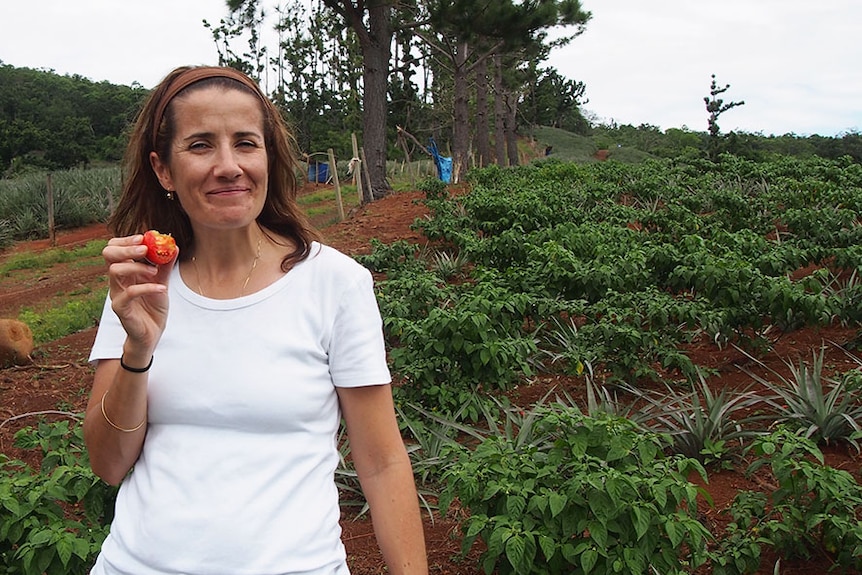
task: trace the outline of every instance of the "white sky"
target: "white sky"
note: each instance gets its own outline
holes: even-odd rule
[[[548,63],[566,77],[586,83],[587,110],[601,120],[636,125],[647,123],[664,129],[685,127],[705,132],[707,116],[704,103],[713,72],[721,86],[732,84],[723,97],[726,102],[744,100],[746,104],[728,111],[718,119],[722,131],[739,130],[768,134],[831,135],[862,128],[862,19],[862,3],[857,0],[652,0],[582,0],[583,6],[594,14],[584,34],[556,52]],[[4,0],[0,15],[0,59],[5,65],[50,69],[62,74],[78,74],[96,81],[130,84],[136,81],[149,89],[178,64],[214,64],[218,57],[210,32],[201,25],[204,18],[215,25],[227,12],[225,0]]]

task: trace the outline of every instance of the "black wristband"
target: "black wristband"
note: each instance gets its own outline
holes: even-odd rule
[[[135,368],[131,367],[124,363],[123,357],[121,354],[120,362],[120,366],[125,370],[134,373],[144,373],[148,371],[151,367],[153,362],[153,356],[152,356],[147,366],[143,368]]]

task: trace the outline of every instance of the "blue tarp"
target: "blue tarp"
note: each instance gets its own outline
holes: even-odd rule
[[[447,184],[451,183],[453,160],[451,157],[445,157],[440,155],[436,142],[432,136],[430,139],[430,149],[432,156],[433,156],[439,179]]]
[[[328,163],[320,162],[318,163],[310,164],[308,168],[308,181],[311,183],[326,183],[329,179]]]

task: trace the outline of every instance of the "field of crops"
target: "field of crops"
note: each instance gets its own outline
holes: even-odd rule
[[[783,158],[754,163],[729,156],[716,164],[695,157],[630,164],[614,162],[575,164],[548,159],[515,169],[488,168],[472,172],[465,186],[448,187],[433,179],[421,184],[429,215],[411,224],[424,240],[371,241],[371,252],[356,257],[374,272],[399,412],[429,519],[456,509],[463,547],[475,561],[441,567],[439,573],[687,573],[723,575],[772,573],[777,561],[781,573],[824,572],[830,565],[854,574],[862,567],[862,492],[858,450],[862,437],[862,360],[857,359],[862,316],[862,166],[851,162]],[[17,545],[59,574],[74,560],[85,565],[103,535],[105,496],[74,449],[57,447],[58,437],[79,441],[71,430],[47,427],[22,434],[24,444],[48,446],[71,464],[51,489],[68,497],[102,501],[80,525],[61,515],[49,518],[68,551],[62,551],[33,517],[40,508],[0,520],[0,566],[26,574]],[[801,332],[828,328],[847,337],[828,343],[848,360],[826,362],[818,349],[780,373],[751,370],[750,388],[725,388],[713,364],[701,363],[691,350],[735,351],[755,367],[775,353],[776,344]],[[45,485],[51,469],[27,477],[18,467],[5,466],[0,474],[0,506],[9,509],[20,488]],[[730,470],[753,479],[720,509],[711,508],[709,482]],[[552,375],[577,384],[527,404],[518,401],[520,389]],[[348,500],[359,492],[348,457],[337,478]],[[838,448],[842,469],[830,465]]]
[[[845,569],[859,568],[862,558],[862,495],[857,476],[823,465],[817,446],[844,444],[858,450],[862,420],[862,362],[851,354],[860,341],[862,246],[862,167],[849,161],[779,159],[761,164],[726,156],[719,164],[694,158],[626,165],[614,162],[588,165],[548,161],[507,171],[492,167],[471,174],[469,194],[454,194],[436,181],[424,186],[432,216],[415,223],[432,244],[380,243],[362,262],[385,277],[378,285],[392,368],[402,380],[396,399],[442,427],[475,437],[478,446],[450,445],[443,458],[419,462],[418,469],[442,475],[444,502],[453,498],[472,513],[465,525],[465,550],[476,537],[486,542],[482,564],[501,573],[564,573],[579,566],[586,573],[683,573],[702,565],[716,574],[756,573],[765,552],[786,560],[819,554]],[[838,325],[850,328],[847,340],[837,342],[854,360],[853,367],[825,376],[822,350],[790,368],[791,376],[753,377],[758,392],[722,388],[709,367],[694,362],[685,349],[695,342],[718,351],[733,347],[756,363],[770,354],[773,343],[796,330]],[[750,464],[753,470],[770,468],[774,494],[744,492],[729,506],[727,532],[710,533],[696,521],[686,473]],[[510,405],[499,395],[533,375],[551,372],[584,377],[587,399],[565,396],[527,409]],[[572,533],[589,534],[589,541],[570,540]],[[429,442],[419,431],[416,439],[424,448]]]
[[[454,413],[476,386],[502,389],[540,366],[580,374],[586,371],[603,381],[635,383],[645,378],[693,381],[706,374],[679,349],[696,338],[722,346],[736,345],[758,353],[768,346],[770,337],[802,327],[835,322],[858,326],[862,309],[862,284],[857,280],[862,260],[862,169],[858,164],[787,160],[758,164],[728,158],[722,165],[692,161],[580,165],[550,161],[513,170],[487,169],[472,173],[470,194],[451,196],[442,187],[429,193],[433,217],[415,224],[436,244],[434,249],[403,243],[380,245],[362,263],[387,275],[378,288],[395,370],[406,378],[410,395],[433,400],[436,406]]]

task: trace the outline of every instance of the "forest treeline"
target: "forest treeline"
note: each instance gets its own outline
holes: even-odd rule
[[[126,140],[126,131],[149,90],[137,84],[129,86],[94,81],[78,75],[61,75],[52,71],[17,67],[0,62],[0,174],[7,177],[35,170],[53,170],[116,162],[121,159]],[[620,145],[660,157],[674,157],[688,149],[706,151],[709,133],[676,128],[664,130],[647,123],[638,126],[589,122],[581,112],[584,84],[563,77],[552,68],[541,71],[521,97],[518,132],[528,136],[533,126],[551,126],[594,139],[597,148],[610,148]],[[785,134],[781,136],[731,132],[722,136],[723,151],[750,159],[762,159],[773,153],[801,157],[818,156],[831,159],[847,156],[862,164],[862,134],[855,130],[834,136]],[[325,101],[326,93],[318,93],[316,101],[299,102],[285,101],[283,92],[280,106],[297,130],[302,151],[311,152],[333,148],[340,157],[350,157],[350,134],[361,133],[360,109],[340,109]],[[445,121],[446,111],[422,108],[415,97],[407,97],[402,79],[394,76],[390,82],[389,157],[400,161],[416,150],[413,143],[410,150],[398,139],[396,127],[400,125],[418,126],[417,133],[437,136],[445,150],[451,128]],[[326,111],[313,114],[313,109]]]
[[[96,162],[115,162],[122,157],[125,143],[124,133],[147,92],[141,85],[125,86],[93,81],[78,75],[60,75],[50,71],[16,67],[0,62],[0,173],[12,174],[33,169],[60,169],[86,165]]]

